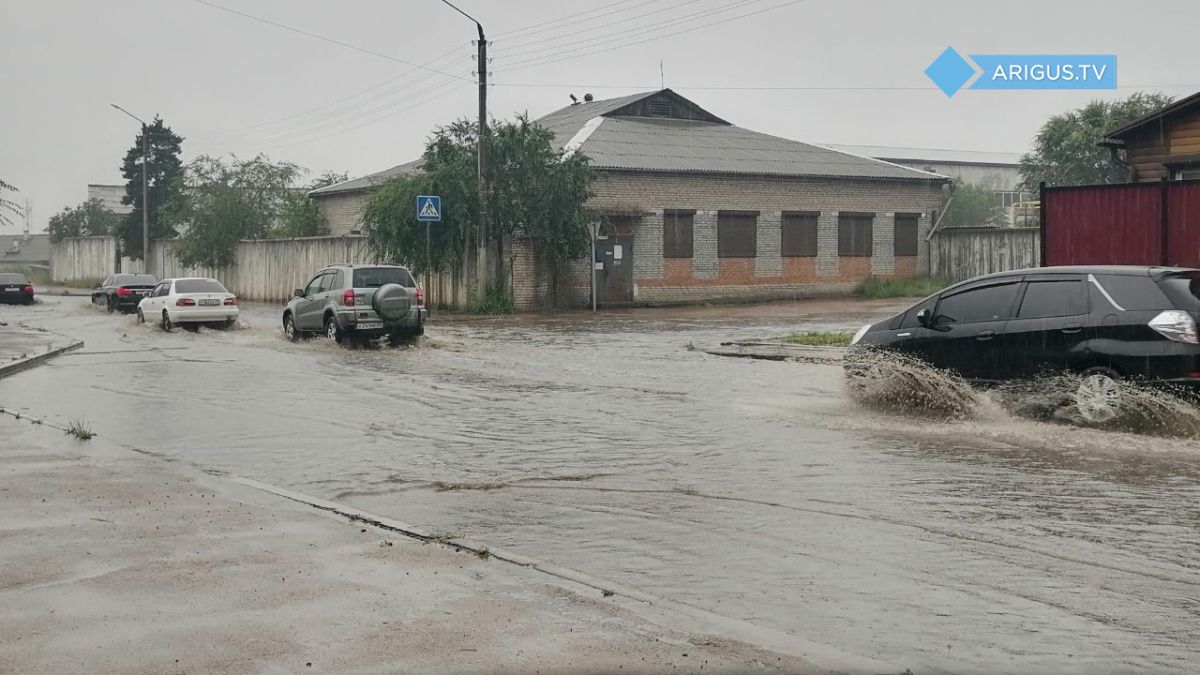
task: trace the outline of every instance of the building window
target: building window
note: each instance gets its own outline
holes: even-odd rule
[[[756,258],[757,211],[718,211],[718,258]]]
[[[918,226],[919,214],[911,213],[896,213],[894,220],[894,255],[898,257],[910,257],[918,255]]]
[[[694,211],[666,210],[663,217],[663,258],[693,258],[693,235]]]
[[[838,255],[842,257],[870,257],[873,253],[872,243],[874,213],[842,212],[839,214],[838,231]]]
[[[781,220],[781,256],[786,257],[817,257],[818,225],[819,212],[783,212]]]

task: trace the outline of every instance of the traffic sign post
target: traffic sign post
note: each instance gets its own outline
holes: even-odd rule
[[[426,227],[425,267],[426,285],[426,291],[428,294],[431,283],[431,254],[430,250],[431,234],[431,223],[441,221],[441,196],[429,195],[419,195],[416,200],[416,212],[418,222],[424,222]],[[427,307],[431,304],[427,299]]]

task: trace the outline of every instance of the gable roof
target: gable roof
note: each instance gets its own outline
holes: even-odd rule
[[[1181,112],[1195,105],[1200,105],[1200,91],[1136,119],[1129,123],[1105,134],[1105,138],[1115,138],[1123,136],[1150,122]]]
[[[47,263],[50,259],[50,243],[48,234],[37,234],[25,235],[0,235],[0,263]]]
[[[945,181],[946,177],[877,159],[752,131],[731,124],[668,88],[609,99],[573,103],[534,121],[554,133],[556,149],[582,152],[596,169],[676,173],[702,173]],[[315,198],[355,192],[381,184],[392,177],[420,172],[419,159],[380,172],[309,192]]]
[[[824,147],[839,151],[897,163],[908,163],[980,165],[1010,167],[1017,168],[1022,153],[904,147],[833,144],[820,144]]]

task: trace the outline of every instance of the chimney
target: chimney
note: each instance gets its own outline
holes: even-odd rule
[[[591,102],[595,99],[591,93],[586,93],[584,97],[584,101],[587,102]]]
[[[579,102],[576,96],[572,93],[573,94],[569,94],[569,96],[572,101],[572,105],[577,105]]]

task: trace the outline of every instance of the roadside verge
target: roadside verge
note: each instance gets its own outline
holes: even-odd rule
[[[0,378],[6,377],[39,364],[63,353],[82,347],[83,341],[53,333],[22,327],[2,326],[0,330]]]

